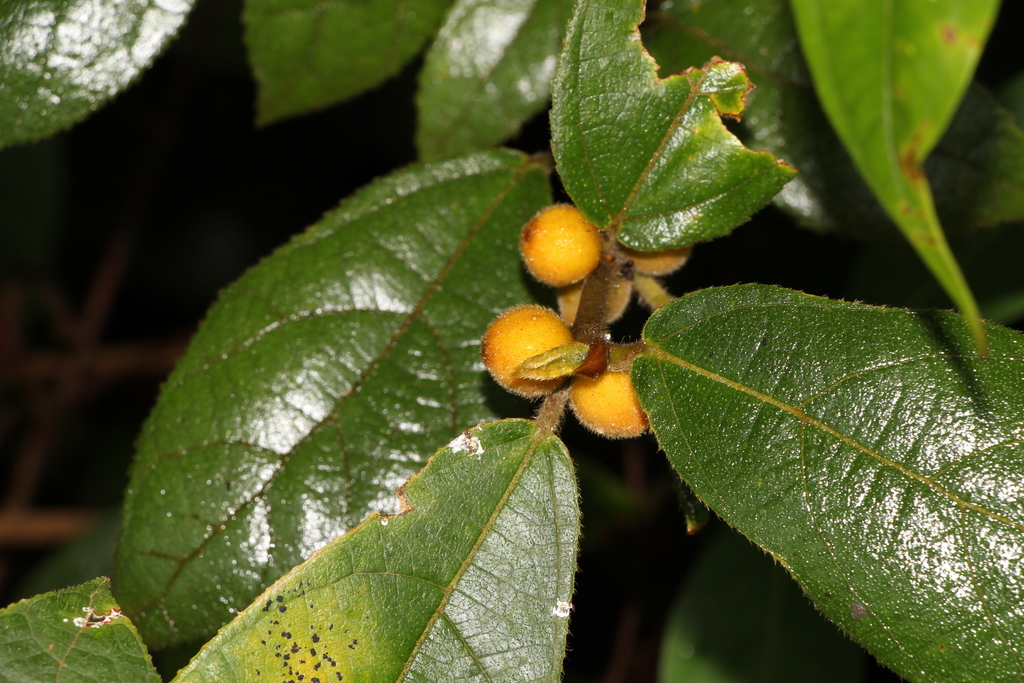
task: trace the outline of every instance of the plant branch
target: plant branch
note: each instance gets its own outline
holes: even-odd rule
[[[49,509],[45,510],[20,510],[0,512],[0,548],[29,547],[43,547],[63,544],[76,538],[95,524],[100,515],[99,511],[90,509]]]

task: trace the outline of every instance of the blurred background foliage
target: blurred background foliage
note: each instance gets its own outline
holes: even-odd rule
[[[165,377],[220,288],[368,181],[415,161],[415,95],[422,56],[380,87],[333,108],[262,127],[254,126],[256,93],[242,38],[242,0],[200,1],[172,45],[134,85],[82,124],[45,141],[0,150],[0,483],[0,604],[111,572],[119,508],[136,435]],[[703,548],[727,532],[714,520],[702,534],[687,536],[670,469],[651,439],[624,443],[602,441],[570,423],[563,434],[579,466],[585,532],[566,669],[566,681],[653,681],[671,602]],[[673,293],[740,282],[772,283],[806,292],[879,304],[948,307],[950,303],[910,250],[897,240],[864,243],[803,230],[771,206],[729,236],[698,247],[689,265],[668,282]],[[953,238],[954,248],[986,315],[1018,327],[1024,315],[1024,226],[1016,224]],[[1024,23],[1024,3],[1005,2],[977,71],[977,81],[990,89],[1024,126],[1024,60],[1016,30]],[[549,150],[547,113],[533,118],[508,145],[531,153]],[[635,309],[614,330],[618,338],[636,338],[645,315]],[[172,673],[191,653],[188,647],[160,654],[162,670]],[[865,656],[868,680],[896,680]]]

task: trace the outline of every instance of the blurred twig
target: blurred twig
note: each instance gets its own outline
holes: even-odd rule
[[[160,171],[171,147],[180,114],[194,78],[195,67],[184,60],[178,64],[162,102],[153,109],[147,141],[136,160],[118,221],[98,262],[77,316],[67,294],[54,282],[37,283],[31,290],[47,314],[55,336],[67,346],[63,353],[26,352],[22,338],[22,308],[28,287],[17,283],[0,291],[0,391],[16,385],[23,390],[24,407],[8,406],[8,391],[0,393],[0,447],[21,423],[26,425],[16,452],[4,496],[0,503],[0,532],[19,533],[20,543],[37,544],[65,542],[85,530],[90,522],[81,512],[59,513],[30,511],[50,454],[58,441],[66,415],[88,396],[96,394],[101,383],[134,374],[165,373],[183,347],[178,341],[104,348],[99,345],[128,267],[135,237],[142,226],[158,185]],[[0,555],[0,596],[4,593],[11,567],[10,557]]]
[[[45,510],[20,510],[8,512],[0,512],[0,549],[19,547],[45,546],[62,544],[77,537],[94,525],[100,515],[99,511],[88,509],[47,509]]]
[[[116,225],[97,266],[78,315],[74,314],[65,294],[53,282],[37,286],[34,292],[48,312],[53,330],[68,345],[68,351],[60,355],[33,355],[29,362],[16,362],[17,370],[9,372],[28,380],[39,377],[41,381],[24,384],[29,405],[30,423],[16,456],[9,483],[0,509],[8,511],[22,509],[32,504],[42,472],[66,413],[87,394],[90,379],[102,374],[103,366],[145,364],[152,360],[124,354],[104,354],[98,346],[127,270],[135,237],[143,222],[157,187],[161,168],[170,148],[179,115],[189,89],[194,69],[190,63],[180,63],[161,106],[155,107],[145,148],[141,152]],[[157,355],[165,358],[168,349],[159,349]]]
[[[641,610],[638,604],[633,601],[625,605],[620,614],[614,638],[610,660],[601,683],[625,683],[635,681],[633,674],[634,655],[637,644],[641,622]]]
[[[170,371],[187,346],[187,337],[158,341],[147,341],[105,345],[95,349],[90,369],[89,382],[89,396],[94,395],[109,385],[125,379],[146,376],[160,376]],[[18,383],[37,385],[53,381],[59,374],[64,361],[64,354],[58,352],[38,351],[27,355],[18,373]]]
[[[70,351],[62,357],[52,387],[30,386],[27,391],[31,416],[31,424],[16,455],[2,509],[8,511],[21,509],[29,506],[34,498],[39,480],[59,429],[67,410],[78,401],[93,363],[99,336],[105,324],[127,265],[133,227],[125,222],[113,235],[99,263],[80,316],[70,326]]]

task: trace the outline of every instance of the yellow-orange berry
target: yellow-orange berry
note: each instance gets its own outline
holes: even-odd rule
[[[605,323],[611,323],[617,320],[622,316],[629,304],[632,292],[632,282],[621,277],[615,277],[609,288]],[[559,310],[566,323],[570,326],[574,323],[582,293],[583,282],[559,289],[557,295]]]
[[[526,267],[538,281],[556,287],[561,287],[573,284],[583,279],[597,267],[602,251],[602,244],[597,228],[585,219],[577,208],[571,205],[557,204],[543,210],[527,223],[520,236],[520,250]]]
[[[682,266],[689,257],[692,247],[688,247],[650,252],[643,252],[623,247],[623,251],[628,258],[633,261],[635,271],[646,275],[655,276],[666,275],[673,272]]]
[[[570,392],[572,408],[579,421],[587,428],[602,436],[615,439],[636,437],[644,433],[648,428],[648,419],[641,406],[632,384],[629,371],[622,372],[604,372],[595,379],[580,375],[573,377]]]
[[[527,397],[537,397],[550,393],[561,383],[563,379],[545,380],[533,380],[514,377],[514,370],[526,359],[573,341],[572,334],[562,319],[553,310],[535,305],[522,305],[508,310],[492,322],[483,336],[481,352],[484,363],[496,382],[509,391]]]

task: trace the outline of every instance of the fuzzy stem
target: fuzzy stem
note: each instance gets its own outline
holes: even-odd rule
[[[645,350],[646,344],[643,340],[628,344],[617,344],[610,346],[607,363],[607,369],[612,372],[628,371],[634,358]]]
[[[597,267],[584,281],[580,299],[572,331],[575,338],[585,343],[606,342],[608,301],[614,280],[621,270],[622,266],[614,238],[608,231],[602,231],[603,255]]]
[[[534,421],[540,434],[547,433],[557,433],[561,424],[569,398],[569,384],[567,383],[545,398],[535,416]]]
[[[676,298],[668,292],[658,280],[652,277],[637,273],[634,278],[634,287],[644,301],[652,310],[656,310],[668,303]]]

